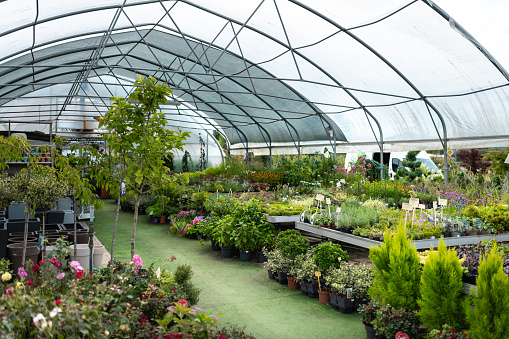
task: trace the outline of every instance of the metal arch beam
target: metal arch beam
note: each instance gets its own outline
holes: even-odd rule
[[[309,107],[318,115],[319,115],[322,120],[327,120],[328,124],[333,124],[332,122],[328,121],[328,117],[325,116],[325,119],[322,115],[323,113],[319,110],[305,98],[298,92],[294,89],[288,85],[282,82],[280,83],[284,86],[298,97],[301,98],[302,102],[308,104]],[[264,72],[270,76],[271,74],[262,68],[253,63],[250,64],[259,68]],[[74,38],[76,38],[82,36],[87,36],[93,33],[88,33],[74,36]],[[67,40],[70,38],[68,37],[65,38],[56,40],[57,41],[62,41]],[[162,27],[168,30],[173,31],[172,29],[161,25],[161,27]],[[194,39],[203,43],[205,43],[200,39],[198,39],[194,37],[192,38]],[[152,1],[155,2],[159,2],[159,0],[155,0],[157,1]],[[279,79],[276,77],[274,77],[275,80]],[[50,42],[54,44],[55,41]],[[163,50],[167,53],[169,51]],[[230,52],[233,56],[234,54]],[[125,56],[124,54],[121,55]],[[42,46],[37,46],[40,47]]]
[[[107,31],[102,36],[98,46],[94,49],[90,58],[90,63],[86,65],[78,75],[77,74],[76,80],[73,84],[65,101],[57,115],[57,120],[71,101],[74,96],[78,93],[82,85],[87,79],[89,75],[91,70],[95,68],[100,58],[105,46],[111,35],[120,15],[127,0],[124,0],[121,6],[117,10],[109,26]]]
[[[303,100],[303,102],[307,103],[312,109],[316,113],[324,120],[324,117],[320,114],[323,114],[313,105],[299,93],[295,90],[287,85],[283,83],[281,84],[283,84],[291,91]],[[270,73],[262,69],[265,73],[270,75]],[[277,79],[275,76],[274,79]],[[328,124],[331,124],[329,121]],[[253,64],[251,65],[255,65],[257,64]],[[165,28],[168,29],[170,28]],[[166,50],[165,52],[167,52]]]
[[[220,13],[211,10],[202,6],[196,4],[191,1],[187,0],[179,0],[179,1],[213,15],[217,16],[221,18],[235,23],[239,25],[244,26],[257,33],[279,44],[289,50],[291,50],[291,47],[279,40],[251,26],[228,17]],[[319,110],[316,107],[293,88],[286,84],[285,85],[287,88],[299,97],[311,107],[314,112],[325,122],[330,126],[335,125],[340,130],[339,126],[333,121],[325,115]],[[298,51],[293,49],[294,53],[298,55],[302,58],[307,61],[325,74],[333,80],[336,80],[328,74],[320,67],[315,63]],[[272,74],[256,64],[252,63],[254,65],[263,70],[266,74],[272,75]],[[170,28],[164,27],[168,30]],[[278,79],[276,76],[274,79]],[[200,39],[196,39],[200,41]],[[325,130],[325,124],[324,127]]]
[[[411,81],[396,67],[367,43],[349,31],[345,29],[339,24],[313,9],[296,0],[288,0],[314,14],[340,29],[371,52],[389,67],[407,83],[418,95],[437,115],[442,123],[444,138],[442,139],[437,131],[438,136],[441,140],[444,147],[444,182],[448,184],[448,175],[447,152],[447,129],[444,118],[437,108],[433,105]],[[434,121],[430,112],[430,117],[434,123]]]
[[[220,115],[222,117],[223,117],[224,121],[228,122],[231,127],[232,128],[236,131],[239,136],[239,140],[241,134],[244,138],[245,142],[245,144],[244,144],[247,149],[248,145],[248,139],[244,133],[238,127],[231,123],[229,119],[225,117],[223,113],[220,112],[212,106],[207,103],[203,99],[196,95],[191,93],[190,95],[193,97],[197,97],[200,101],[203,104],[209,107],[210,107],[211,111],[213,111]],[[177,89],[187,93],[188,91],[184,88],[179,88]],[[210,118],[206,118],[200,115],[200,117],[207,121],[209,120],[207,119],[214,120]],[[197,113],[198,109],[194,109],[195,113]],[[214,125],[209,122],[210,126],[214,126]],[[218,131],[219,133],[224,136],[219,130]],[[200,81],[196,81],[196,82],[201,83]],[[227,138],[225,137],[225,139],[229,139]]]
[[[239,106],[231,99],[219,91],[215,91],[221,98],[225,98],[226,99],[245,114],[245,115],[255,123],[260,130],[261,131],[265,132],[269,140],[268,144],[266,139],[263,135],[263,133],[260,133],[268,146],[272,144],[271,137],[270,135],[265,128],[261,126],[259,122],[254,119],[249,113]],[[207,84],[202,83],[204,82],[199,81],[193,77],[189,77],[187,74],[183,77],[185,78],[189,78],[198,83],[210,89],[212,89],[212,87]],[[176,54],[169,52],[167,53],[174,55],[178,57]],[[174,84],[180,88],[181,88],[178,84]],[[145,62],[151,63],[150,62],[145,60]],[[190,94],[193,96],[194,98],[194,94]]]
[[[463,36],[473,44],[499,71],[509,82],[509,74],[505,68],[480,44],[474,37],[451,17],[442,9],[438,5],[431,1],[426,1],[422,0],[422,2],[430,7],[446,20],[450,23],[452,21],[454,25],[454,29],[458,30]]]

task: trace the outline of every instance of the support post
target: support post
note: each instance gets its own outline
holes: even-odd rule
[[[89,246],[90,252],[89,250],[90,255],[89,262],[89,271],[92,272],[93,270],[93,252],[94,246],[93,242],[94,232],[94,212],[95,208],[92,204],[90,207],[90,213],[89,232],[88,231],[89,239]]]

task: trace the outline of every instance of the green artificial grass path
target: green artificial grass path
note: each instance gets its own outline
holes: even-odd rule
[[[173,271],[179,263],[191,264],[194,274],[192,280],[201,291],[198,307],[213,314],[222,314],[218,321],[223,324],[232,323],[246,327],[246,331],[258,338],[341,338],[349,339],[365,338],[366,334],[359,314],[342,314],[332,309],[330,305],[322,305],[317,300],[302,295],[300,291],[290,290],[286,285],[279,285],[276,281],[268,279],[267,269],[254,262],[242,262],[237,258],[225,259],[221,257],[219,252],[212,251],[209,240],[203,245],[197,240],[167,234],[168,224],[149,224],[147,215],[140,215],[137,226],[135,253],[140,255],[145,267],[154,262],[154,268],[160,266]],[[114,200],[105,200],[105,206],[96,212],[95,223],[95,231],[99,240],[111,251],[111,245],[116,206]],[[120,211],[116,237],[114,257],[123,261],[130,261],[130,241],[134,214]],[[164,261],[173,255],[178,259],[173,262]]]

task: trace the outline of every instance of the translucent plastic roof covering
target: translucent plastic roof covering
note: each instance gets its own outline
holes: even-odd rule
[[[226,137],[233,153],[275,154],[305,152],[337,144],[338,153],[355,150],[378,151],[382,145],[385,150],[430,149],[499,146],[509,146],[509,76],[491,55],[457,23],[430,0],[362,0],[358,1],[336,0],[297,1],[293,0],[224,0],[168,1],[158,0],[64,1],[11,0],[0,2],[0,47],[0,128],[30,128],[46,132],[94,136],[94,119],[106,112],[112,95],[126,95],[137,74],[154,76],[174,89],[173,100],[181,105],[164,107],[172,126],[211,135],[214,130]],[[27,127],[19,122],[45,123],[40,126]]]

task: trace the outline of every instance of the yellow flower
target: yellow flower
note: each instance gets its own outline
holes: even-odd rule
[[[2,281],[6,282],[10,280],[11,280],[12,276],[9,272],[5,272],[1,277]]]
[[[21,287],[22,287],[25,285],[21,282],[17,282],[16,287],[16,288]]]

